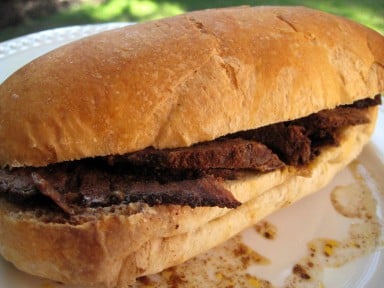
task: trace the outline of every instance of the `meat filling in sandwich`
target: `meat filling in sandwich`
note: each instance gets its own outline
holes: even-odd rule
[[[238,179],[250,173],[265,173],[288,166],[300,168],[304,167],[321,152],[321,148],[327,145],[338,145],[338,132],[348,126],[368,123],[367,110],[370,106],[379,105],[382,97],[378,94],[373,100],[369,98],[357,101],[350,105],[343,105],[331,110],[324,110],[300,119],[275,124],[252,130],[238,132],[204,143],[200,143],[190,147],[161,150],[150,148],[129,154],[90,158],[74,161],[54,164],[40,168],[29,167],[0,170],[0,196],[29,209],[36,207],[57,210],[67,217],[80,212],[88,207],[109,206],[116,204],[126,204],[134,202],[142,202],[151,206],[161,204],[170,204],[187,205],[192,207],[203,206],[213,206],[236,208],[240,204],[222,184],[223,180]]]

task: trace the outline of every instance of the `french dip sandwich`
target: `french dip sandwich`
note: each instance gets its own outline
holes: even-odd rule
[[[129,26],[95,35],[73,42],[36,59],[16,72],[0,85],[0,254],[22,271],[57,281],[89,287],[125,287],[139,277],[157,272],[185,261],[221,243],[273,212],[323,187],[342,169],[360,153],[373,131],[384,85],[384,37],[374,31],[343,18],[301,7],[240,7],[194,12],[162,20]]]

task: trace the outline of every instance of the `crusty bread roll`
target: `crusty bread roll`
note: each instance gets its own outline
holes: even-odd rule
[[[159,149],[188,146],[235,132],[299,118],[319,111],[373,96],[384,90],[384,38],[377,33],[345,19],[302,7],[242,7],[195,12],[159,21],[140,24],[98,34],[67,45],[33,61],[7,79],[0,88],[0,165],[9,167],[39,166],[97,156],[122,154],[141,150],[151,146]],[[299,170],[288,167],[271,172],[225,181],[225,187],[243,204],[236,209],[167,205],[149,206],[138,203],[100,208],[89,208],[76,218],[76,223],[48,221],[54,217],[19,207],[0,197],[0,253],[23,271],[62,282],[92,287],[124,287],[140,276],[154,273],[182,262],[222,242],[269,214],[323,187],[344,167],[358,155],[374,129],[378,108],[371,107],[367,113],[371,123],[344,128],[338,147],[326,147],[309,165],[304,176]]]

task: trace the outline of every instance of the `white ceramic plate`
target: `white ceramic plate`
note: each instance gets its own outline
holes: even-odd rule
[[[229,243],[215,249],[179,269],[190,270],[200,266],[199,274],[208,267],[200,263],[207,263],[212,266],[213,274],[206,279],[201,280],[200,287],[223,285],[230,282],[236,286],[263,287],[261,279],[267,280],[275,287],[287,286],[287,281],[295,264],[308,255],[308,244],[318,239],[326,239],[324,249],[331,249],[332,255],[325,257],[324,265],[314,267],[310,272],[318,278],[318,282],[302,281],[293,287],[343,287],[347,288],[362,287],[376,288],[381,286],[384,279],[383,231],[384,199],[384,131],[384,110],[381,106],[379,116],[378,125],[371,141],[355,163],[340,173],[333,182],[324,189],[268,217],[264,222],[269,227],[275,228],[275,236],[273,240],[264,237],[252,227],[241,234],[241,242],[255,250],[268,260],[269,264],[260,265],[254,263],[246,267],[245,282],[237,281],[240,270],[225,271],[226,275],[221,274],[223,263],[234,263],[235,259],[226,259],[229,261],[214,261],[216,255],[228,250],[227,245],[238,245]],[[0,43],[0,83],[20,67],[35,58],[59,46],[79,38],[102,31],[127,25],[127,23],[109,23],[109,24],[77,26],[56,29],[40,32]],[[331,197],[340,186],[341,194],[346,189],[352,189],[351,185],[362,185],[374,198],[373,221],[356,217],[346,217],[340,214],[332,203]],[[55,287],[68,288],[72,287],[31,276],[19,271],[0,257],[0,287],[13,288],[51,288]],[[341,249],[342,244],[352,240],[349,234],[350,227],[361,224],[365,227],[375,227],[377,234],[368,229],[357,233],[360,238],[367,236],[361,250]],[[328,264],[334,262],[338,264],[342,253],[353,259],[338,267]],[[361,202],[350,198],[349,202]],[[339,260],[335,260],[334,254],[338,254]],[[224,257],[239,257],[232,254]]]

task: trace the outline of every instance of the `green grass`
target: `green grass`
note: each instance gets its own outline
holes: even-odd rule
[[[325,1],[305,0],[245,1],[223,0],[215,0],[211,1],[205,0],[188,0],[184,1],[166,0],[155,1],[149,0],[109,0],[99,5],[85,3],[60,12],[44,18],[29,20],[24,24],[19,26],[6,28],[0,31],[0,41],[16,37],[25,34],[37,31],[56,27],[90,23],[98,23],[120,21],[140,22],[179,14],[188,11],[210,8],[243,5],[301,5],[318,9],[347,17],[374,29],[384,34],[384,0],[327,0]]]

